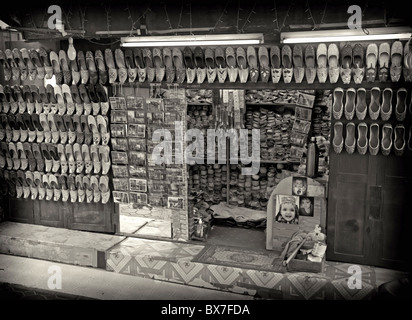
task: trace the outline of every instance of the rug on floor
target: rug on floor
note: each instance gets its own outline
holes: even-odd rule
[[[246,250],[236,247],[210,245],[205,247],[192,261],[195,262],[218,265],[242,268],[245,269],[251,269],[263,271],[268,271],[281,273],[285,273],[287,270],[282,264],[280,254],[273,251]]]

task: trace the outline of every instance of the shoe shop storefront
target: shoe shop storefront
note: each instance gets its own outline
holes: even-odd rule
[[[161,1],[132,3],[118,1],[100,5],[77,3],[63,5],[39,4],[30,10],[12,4],[0,14],[3,25],[0,32],[0,146],[1,220],[59,228],[126,236],[132,242],[158,240],[202,248],[198,261],[210,263],[221,257],[236,256],[224,252],[232,248],[240,258],[243,250],[261,253],[265,258],[276,257],[288,271],[320,272],[325,261],[364,265],[403,270],[411,267],[408,232],[412,222],[409,201],[412,195],[412,52],[410,18],[390,2],[374,9],[363,2],[349,10],[347,5],[326,1],[279,2],[247,1],[220,3],[170,3]],[[246,254],[246,259],[228,262],[228,266],[253,265]]]

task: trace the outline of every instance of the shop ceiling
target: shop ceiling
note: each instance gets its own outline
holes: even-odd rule
[[[342,29],[348,27],[347,23],[350,16],[347,9],[355,3],[348,1],[313,0],[309,1],[225,0],[217,1],[213,0],[145,1],[120,0],[112,1],[50,1],[37,0],[29,6],[18,1],[9,1],[3,4],[0,13],[0,19],[23,34],[23,38],[27,40],[62,39],[69,37],[101,40],[116,39],[126,36],[147,35],[218,34],[247,33],[264,33],[265,43],[278,43],[280,32],[308,30]],[[394,26],[408,26],[412,24],[408,10],[402,10],[405,2],[393,1],[355,1],[362,11],[362,28]],[[66,34],[48,28],[48,21],[54,12],[48,13],[48,8],[53,5],[61,7],[61,18]]]

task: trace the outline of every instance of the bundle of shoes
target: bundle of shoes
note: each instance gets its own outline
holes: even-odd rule
[[[393,146],[395,156],[402,156],[406,148],[409,154],[412,150],[412,126],[407,127],[401,122],[405,120],[408,111],[412,116],[412,103],[407,104],[407,97],[408,93],[405,88],[398,88],[395,94],[391,88],[386,88],[382,90],[377,87],[373,87],[370,91],[370,103],[367,104],[366,99],[367,91],[363,88],[354,89],[350,88],[346,90],[346,95],[342,88],[336,88],[333,93],[333,101],[332,112],[334,119],[340,120],[343,114],[347,120],[351,121],[346,124],[346,130],[344,130],[344,125],[341,120],[334,123],[334,136],[332,142],[334,151],[339,154],[344,148],[350,154],[356,150],[361,154],[365,154],[369,150],[369,154],[376,155],[381,150],[383,155],[390,155]],[[356,126],[352,121],[355,117],[359,120],[363,121],[368,115],[371,120],[378,120],[378,118],[386,122],[382,125],[376,122],[368,126],[365,122],[361,122]],[[397,123],[393,124],[388,122],[394,115]],[[397,102],[393,103],[394,98]]]
[[[31,193],[23,193],[23,197],[27,198],[31,195],[31,199],[37,199],[43,192],[36,192],[33,184],[29,181],[13,180],[16,171],[21,171],[24,177],[30,173],[39,172],[41,185],[36,185],[37,190],[50,180],[56,185],[49,190],[57,190],[52,197],[46,196],[41,199],[60,201],[68,201],[68,195],[72,202],[79,201],[108,203],[110,194],[106,179],[111,166],[108,143],[110,139],[110,133],[107,128],[108,124],[107,113],[109,109],[106,88],[99,84],[93,85],[91,83],[86,86],[82,84],[70,86],[66,84],[41,86],[31,85],[0,86],[0,168],[5,170],[3,177],[10,178],[8,191],[20,198],[22,193],[11,190],[23,185],[32,185]],[[81,179],[81,185],[69,185],[64,181],[69,181],[70,176]],[[82,193],[89,197],[85,197],[77,194],[77,187],[88,191]]]
[[[266,89],[264,90],[246,90],[245,97],[245,101],[249,103],[274,103],[281,104],[296,103],[298,99],[298,95],[299,91],[297,90],[270,90]]]
[[[227,192],[226,186],[227,180],[226,176],[227,170],[227,165],[216,164],[200,165],[196,164],[189,167],[189,173],[188,186],[189,190],[201,190],[200,198],[210,204],[217,204],[227,199],[226,191]]]

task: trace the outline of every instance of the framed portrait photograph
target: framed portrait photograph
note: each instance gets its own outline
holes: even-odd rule
[[[302,196],[300,196],[299,199],[299,216],[313,217],[314,215],[314,197]]]
[[[287,195],[276,195],[275,200],[276,203],[274,217],[275,215],[275,221],[280,223],[291,224],[299,224],[299,197],[295,196]]]
[[[305,177],[292,177],[292,194],[298,196],[302,196],[307,194],[307,178]]]

